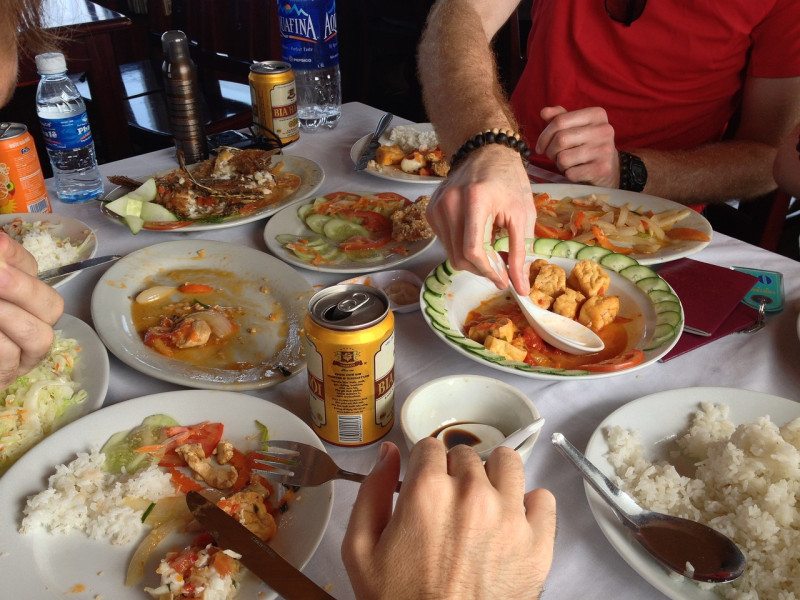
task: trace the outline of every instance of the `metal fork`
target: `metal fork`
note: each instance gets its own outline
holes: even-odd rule
[[[254,472],[268,479],[288,485],[303,487],[320,485],[334,479],[345,479],[360,483],[365,479],[365,475],[348,471],[339,467],[327,453],[313,446],[299,442],[283,440],[271,440],[262,444],[269,448],[258,452],[265,460],[255,459],[256,463],[265,465],[266,469],[254,469]],[[395,491],[399,492],[402,482],[398,482]]]

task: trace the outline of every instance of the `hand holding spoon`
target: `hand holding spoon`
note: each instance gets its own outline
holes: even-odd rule
[[[671,570],[693,580],[717,583],[732,581],[742,574],[746,565],[746,560],[740,549],[728,538],[712,528],[698,522],[651,511],[642,508],[627,494],[617,487],[560,433],[553,433],[552,442],[561,454],[567,458],[579,471],[584,478],[614,510],[621,523],[626,526],[648,553]]]
[[[512,284],[506,290],[513,296],[527,320],[538,335],[549,344],[570,354],[587,354],[599,352],[604,348],[604,341],[590,329],[576,321],[537,306],[528,296],[521,295],[514,288]],[[497,252],[493,250],[488,250],[487,255],[490,262],[496,271],[505,270],[505,265]]]

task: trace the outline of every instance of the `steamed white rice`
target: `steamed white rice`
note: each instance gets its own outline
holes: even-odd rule
[[[615,469],[620,487],[649,509],[706,523],[734,540],[747,558],[747,568],[740,578],[729,584],[698,584],[705,589],[712,589],[719,596],[733,600],[800,600],[800,512],[796,503],[800,492],[800,417],[779,428],[765,415],[752,423],[735,426],[728,419],[728,406],[703,403],[694,415],[688,432],[677,440],[678,451],[667,461],[653,462],[646,457],[637,433],[613,427],[606,432],[610,451],[607,458]],[[673,465],[695,465],[686,476],[681,476]],[[690,585],[691,581],[675,576]]]
[[[81,246],[73,244],[68,238],[56,238],[51,231],[53,224],[39,221],[33,222],[25,222],[16,219],[3,226],[3,230],[18,242],[29,252],[33,255],[37,262],[39,272],[41,272],[78,261],[80,257]]]
[[[405,126],[401,125],[393,128],[389,134],[389,145],[399,145],[403,150],[407,154],[415,150],[426,150],[435,148],[438,144],[438,138],[434,130],[423,131],[411,126]]]
[[[40,528],[54,534],[65,534],[74,530],[83,531],[89,538],[108,540],[115,545],[125,545],[140,537],[143,527],[141,518],[145,508],[162,497],[175,495],[176,491],[168,473],[153,464],[130,475],[124,473],[115,475],[103,470],[105,455],[96,449],[88,453],[79,453],[76,459],[65,465],[57,465],[55,474],[50,476],[47,489],[27,499],[20,531],[25,534]]]

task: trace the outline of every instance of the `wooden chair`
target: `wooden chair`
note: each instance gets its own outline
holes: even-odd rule
[[[251,100],[248,79],[250,64],[255,61],[280,58],[276,3],[256,0],[172,0],[170,14],[164,14],[165,3],[161,0],[150,0],[148,4],[152,21],[167,29],[178,29],[185,32],[190,41],[190,48],[197,70],[207,134],[249,127],[252,122]],[[145,149],[168,147],[172,142],[162,80],[162,57],[160,37],[163,30],[152,29],[149,34],[150,58],[121,65],[121,71],[125,94],[124,110],[133,140]],[[87,101],[92,101],[88,88],[79,81],[78,85]]]

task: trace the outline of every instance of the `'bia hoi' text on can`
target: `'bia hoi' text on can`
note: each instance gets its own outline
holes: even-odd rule
[[[17,213],[51,213],[52,209],[47,192],[38,155],[33,138],[24,124],[18,123],[5,123],[0,126],[0,214]]]
[[[349,284],[329,287],[319,292],[310,300],[308,313],[305,320],[305,338],[312,427],[322,439],[337,445],[354,446],[369,444],[383,437],[391,428],[394,422],[394,317],[388,306],[388,299],[382,291],[363,285]]]
[[[264,61],[251,64],[249,78],[254,128],[258,136],[277,137],[284,144],[297,140],[299,136],[299,124],[297,112],[297,94],[294,74],[289,63],[281,61]]]

